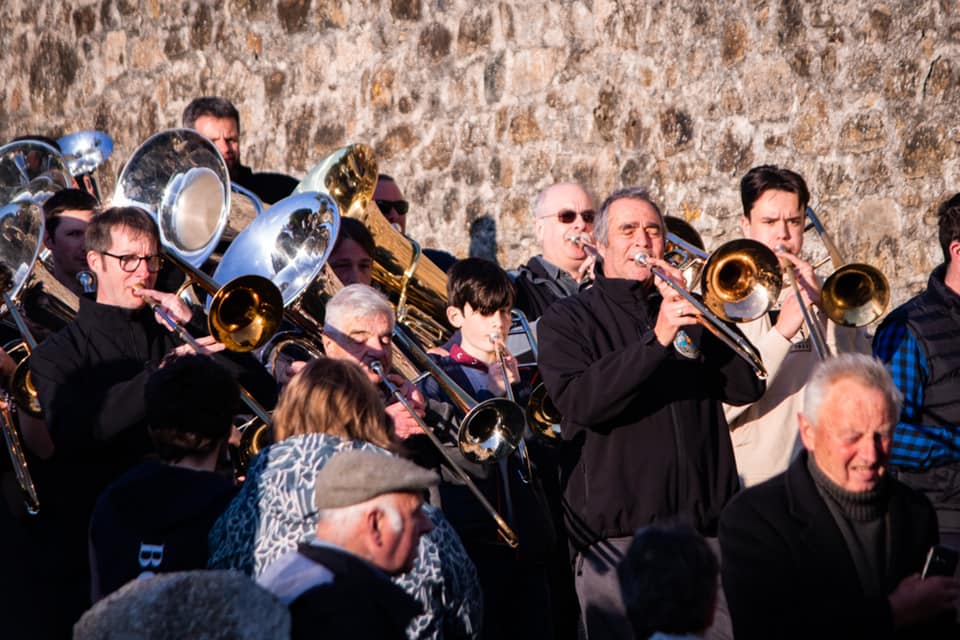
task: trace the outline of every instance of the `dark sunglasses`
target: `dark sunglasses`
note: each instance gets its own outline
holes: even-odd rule
[[[375,200],[378,207],[384,215],[388,215],[391,209],[397,212],[400,216],[404,216],[408,213],[409,207],[409,203],[404,200],[398,200],[394,201],[388,200]]]
[[[555,214],[559,221],[564,224],[569,224],[573,223],[578,215],[582,218],[585,224],[592,224],[596,216],[596,212],[593,210],[585,210],[580,212],[569,210],[563,210]]]

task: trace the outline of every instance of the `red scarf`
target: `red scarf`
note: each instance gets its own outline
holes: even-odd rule
[[[488,373],[488,365],[465,352],[459,344],[453,344],[450,349],[450,355],[459,365],[480,370]]]

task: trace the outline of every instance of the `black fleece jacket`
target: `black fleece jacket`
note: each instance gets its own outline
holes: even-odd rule
[[[757,400],[766,388],[747,363],[699,325],[684,328],[700,351],[694,359],[683,358],[673,348],[660,345],[653,332],[661,297],[637,281],[599,277],[592,288],[554,303],[539,321],[541,355],[539,367],[549,393],[564,417],[561,424],[565,452],[562,467],[566,524],[573,546],[582,549],[603,538],[631,536],[637,528],[665,518],[684,521],[706,535],[715,535],[720,511],[739,486],[728,428],[719,403],[742,404]]]

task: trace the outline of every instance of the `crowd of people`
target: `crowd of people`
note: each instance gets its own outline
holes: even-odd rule
[[[155,217],[141,208],[101,203],[83,188],[61,189],[42,204],[50,266],[51,276],[77,299],[77,311],[67,322],[24,302],[23,314],[40,339],[28,361],[41,415],[17,409],[6,433],[21,436],[40,504],[39,514],[26,514],[12,468],[3,474],[2,545],[6,637],[70,637],[74,625],[122,603],[132,584],[166,573],[235,569],[287,608],[294,638],[593,638],[665,638],[958,637],[960,490],[960,193],[938,207],[938,231],[944,259],[921,294],[888,313],[874,333],[835,320],[816,268],[803,256],[810,193],[802,175],[785,168],[761,164],[741,178],[742,236],[773,257],[777,275],[787,279],[765,308],[744,322],[730,323],[712,313],[669,252],[686,231],[644,188],[629,186],[595,201],[587,185],[558,182],[531,196],[531,226],[540,251],[516,270],[431,248],[423,251],[446,274],[445,338],[436,344],[417,344],[388,289],[374,280],[380,240],[359,220],[343,217],[327,263],[335,281],[307,355],[280,358],[271,372],[251,353],[233,353],[209,334],[204,313],[168,285],[170,268]],[[216,145],[234,181],[269,206],[292,194],[298,181],[279,173],[256,173],[240,163],[240,117],[229,100],[208,96],[189,103],[182,120]],[[370,202],[400,234],[414,211],[396,179],[380,173]],[[534,425],[531,401],[551,404],[553,425]],[[267,425],[246,421],[253,401],[271,411]],[[10,381],[17,362],[0,350],[3,381]],[[745,349],[718,335],[718,323],[741,339]],[[8,322],[5,339],[22,337]],[[182,330],[200,337],[184,344]],[[429,375],[403,376],[412,367]]]

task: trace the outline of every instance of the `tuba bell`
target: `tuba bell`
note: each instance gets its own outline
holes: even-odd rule
[[[453,333],[446,324],[446,274],[423,254],[420,245],[391,226],[372,200],[377,180],[377,165],[372,149],[366,145],[356,144],[336,150],[308,173],[294,192],[315,191],[328,194],[336,200],[343,215],[357,219],[365,225],[373,237],[376,245],[372,277],[374,283],[387,294],[395,308],[397,321],[410,328],[421,344],[436,346],[445,343]]]

